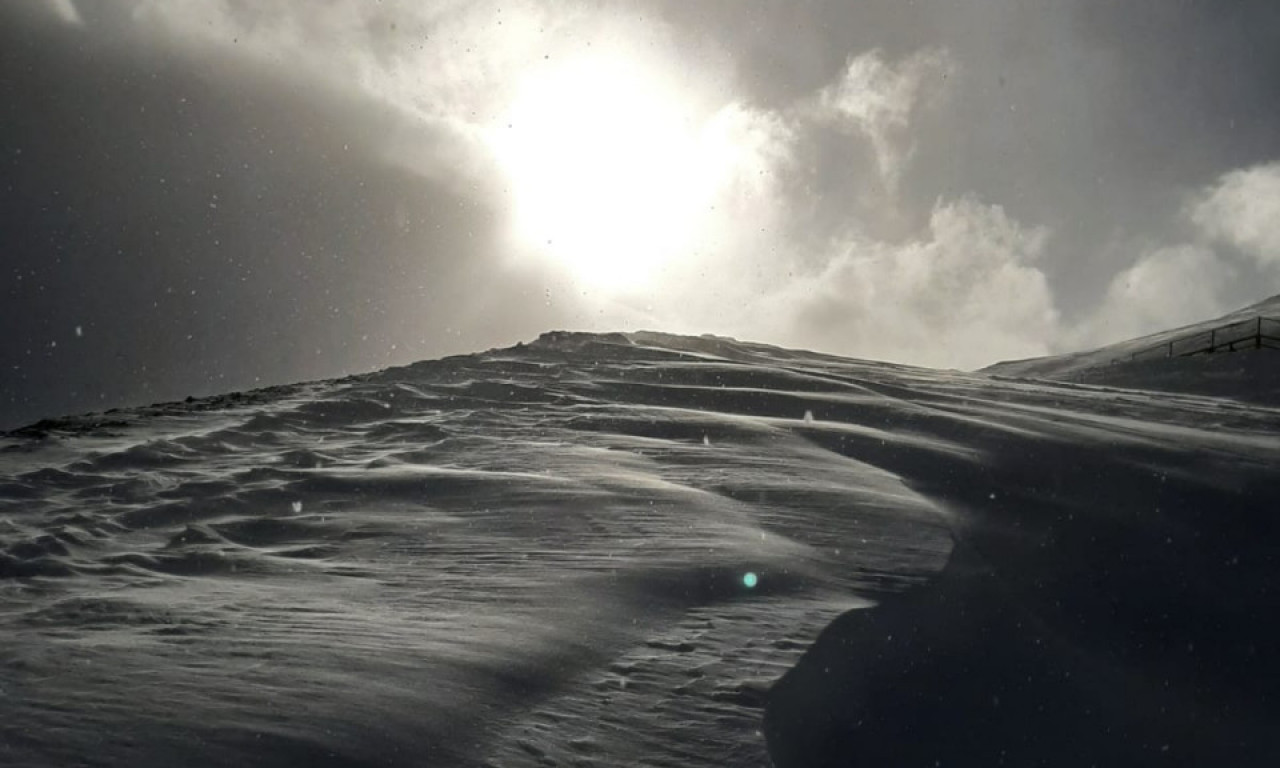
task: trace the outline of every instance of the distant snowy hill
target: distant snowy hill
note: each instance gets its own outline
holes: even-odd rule
[[[1001,376],[1056,380],[1162,391],[1195,393],[1280,404],[1280,342],[1266,342],[1273,348],[1256,352],[1245,341],[1260,328],[1266,336],[1280,337],[1280,296],[1276,296],[1220,317],[1079,353],[1003,362],[984,368],[983,372]],[[1187,352],[1204,349],[1216,343],[1218,353],[1183,356]],[[1237,350],[1227,354],[1222,350],[1233,340],[1240,340]]]
[[[531,343],[343,379],[48,421],[0,437],[0,764],[16,766],[611,766],[1084,765],[1279,766],[1280,528],[1280,410],[1198,396],[1166,396],[865,362],[708,336],[550,333]]]

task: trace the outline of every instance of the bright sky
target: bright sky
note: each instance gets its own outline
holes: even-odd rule
[[[633,53],[622,51],[571,56],[520,77],[510,106],[485,135],[512,192],[514,248],[534,250],[568,268],[573,278],[591,288],[608,291],[639,291],[652,288],[658,273],[668,262],[688,252],[717,190],[719,171],[712,162],[724,152],[679,87],[663,81],[658,66],[642,61]]]

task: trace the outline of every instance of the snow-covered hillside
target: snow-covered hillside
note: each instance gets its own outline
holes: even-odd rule
[[[1169,397],[871,363],[709,337],[555,333],[530,344],[344,379],[46,423],[0,439],[0,764],[19,766],[767,766],[819,765],[1280,765],[1277,620],[1280,410],[1192,396]]]
[[[1011,377],[1070,381],[1098,385],[1211,395],[1261,403],[1280,404],[1280,340],[1280,296],[1276,296],[1217,318],[1081,352],[1056,356],[1001,362],[983,369],[988,374]],[[1268,349],[1252,350],[1252,337],[1260,330],[1267,338]],[[1181,356],[1215,344],[1217,353]]]

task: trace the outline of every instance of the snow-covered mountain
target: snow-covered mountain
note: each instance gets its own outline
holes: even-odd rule
[[[1280,765],[1277,624],[1280,410],[1197,396],[1167,396],[870,363],[713,337],[554,333],[529,344],[345,379],[40,423],[0,439],[0,764],[19,766],[713,766],[912,765]]]

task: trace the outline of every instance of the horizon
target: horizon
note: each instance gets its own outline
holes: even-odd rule
[[[956,371],[968,374],[980,374],[1006,366],[1040,362],[1052,364],[1056,360],[1113,348],[1124,350],[1124,354],[1155,337],[1167,337],[1175,333],[1198,329],[1205,333],[1210,326],[1219,326],[1228,318],[1280,298],[1279,294],[1238,309],[1226,315],[1180,326],[1158,330],[1143,336],[1115,341],[1097,348],[1069,350],[1061,354],[1003,360],[973,370],[945,369],[871,358],[861,358],[815,349],[782,346],[763,341],[710,333],[681,334],[652,329],[584,331],[567,328],[542,331],[535,338],[516,341],[512,344],[425,358],[363,371],[348,372],[337,376],[262,384],[238,390],[226,390],[187,395],[165,400],[121,404],[105,409],[75,413],[52,414],[19,424],[7,425],[0,422],[0,437],[11,436],[62,422],[115,413],[209,401],[277,389],[332,382],[384,373],[404,368],[456,359],[479,357],[489,353],[523,349],[544,342],[555,342],[559,336],[631,337],[648,335],[740,344],[767,349],[775,348],[790,352],[834,357],[852,362],[909,367],[938,372]],[[1034,372],[1018,375],[1042,378]],[[1045,377],[1051,380],[1061,377],[1061,373]],[[1238,320],[1228,324],[1244,322]]]
[[[0,425],[326,379],[513,345],[556,328],[592,333],[643,327],[681,335],[718,335],[860,359],[969,370],[1009,360],[1082,350],[1220,316],[1280,292],[1280,135],[1275,93],[1280,54],[1267,44],[1280,27],[1280,8],[1264,2],[1157,4],[983,2],[960,8],[944,3],[729,3],[408,3],[251,6],[143,1],[20,0],[0,6],[0,68],[0,89],[14,118],[0,125],[8,183],[0,186],[0,215],[6,220]]]

